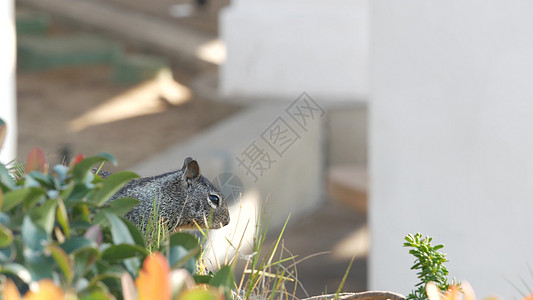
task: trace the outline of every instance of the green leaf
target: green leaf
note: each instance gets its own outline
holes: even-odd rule
[[[187,250],[191,250],[195,249],[200,248],[200,246],[197,238],[194,236],[188,233],[182,232],[178,232],[173,234],[172,234],[169,239],[169,244],[171,247],[174,246],[181,246],[185,248]],[[197,258],[199,256],[199,252],[195,257]]]
[[[69,284],[72,282],[73,276],[73,269],[72,264],[68,256],[63,249],[62,249],[56,245],[52,244],[50,244],[45,248],[49,251],[65,277],[65,278]]]
[[[60,246],[67,254],[71,254],[79,249],[87,247],[91,247],[96,246],[96,243],[95,243],[88,239],[84,237],[73,237],[63,242]]]
[[[100,281],[105,278],[107,278],[120,279],[123,273],[124,273],[124,269],[115,265],[111,266],[106,264],[103,268],[99,268],[105,270],[99,274],[93,278],[92,278],[90,283],[89,286],[93,286],[96,282]],[[99,267],[103,267],[101,263]]]
[[[97,261],[100,257],[100,252],[96,247],[92,246],[87,246],[76,249],[72,253],[74,264],[74,273],[76,274],[76,278],[80,278],[84,276],[88,272],[89,272],[91,268]]]
[[[70,225],[69,223],[67,211],[64,203],[62,199],[60,197],[57,201],[58,207],[57,205],[56,218],[57,220],[63,230],[63,232],[67,238],[70,238]]]
[[[53,278],[54,270],[54,262],[52,258],[44,256],[44,252],[40,251],[33,251],[28,249],[24,251],[25,265],[29,271],[32,277],[32,281],[37,281],[41,279],[48,278]]]
[[[95,193],[91,195],[90,201],[94,203],[98,207],[103,205],[116,193],[128,182],[132,179],[140,177],[138,175],[132,172],[120,172],[111,175],[102,181],[103,187]]]
[[[148,250],[142,247],[136,245],[122,244],[113,245],[103,251],[102,256],[103,259],[108,261],[111,260],[121,260],[132,257],[139,257],[143,258],[149,254]]]
[[[110,223],[112,239],[114,244],[126,244],[135,245],[135,241],[132,236],[127,226],[123,220],[116,215],[112,214],[105,213],[105,215],[108,219]],[[138,273],[141,266],[140,260],[136,258],[130,258],[122,260],[127,270],[135,277]]]
[[[42,173],[38,171],[30,171],[26,176],[26,180],[30,178],[34,179],[36,181],[43,186],[49,189],[54,189],[55,187],[53,179],[50,175]]]
[[[12,190],[16,188],[15,182],[14,178],[11,175],[9,171],[5,166],[5,165],[0,163],[0,184],[2,188],[4,191],[8,190]]]
[[[56,210],[58,202],[53,199],[49,199],[42,205],[31,210],[29,213],[31,216],[34,223],[44,229],[47,234],[50,235],[52,231],[55,222],[55,218]]]
[[[11,231],[7,228],[4,226],[0,224],[0,248],[4,248],[7,247],[12,243],[13,239],[13,235]]]
[[[79,297],[78,299],[81,300],[105,300],[112,299],[109,294],[105,293],[103,290],[99,290],[97,291],[91,291],[91,292]]]
[[[43,243],[48,242],[49,238],[45,230],[41,227],[35,224],[27,214],[23,220],[22,229],[21,227],[23,241],[26,246],[35,251],[42,251],[44,246],[43,247]]]
[[[121,218],[113,214],[105,213],[105,215],[110,222],[112,238],[114,244],[121,244],[123,243],[133,245],[135,244],[135,242],[128,229],[128,228]]]
[[[60,191],[59,196],[59,197],[63,199],[67,199],[72,193],[75,186],[73,182],[69,182],[66,186],[63,186],[63,189]]]
[[[85,197],[91,192],[91,189],[87,187],[84,183],[76,183],[73,187],[72,191],[68,194],[68,197],[66,197],[66,202],[77,203],[83,202]]]
[[[52,174],[61,182],[62,182],[66,181],[68,177],[68,173],[69,169],[67,166],[58,164],[59,165],[55,165],[52,169]]]
[[[208,284],[209,282],[213,277],[214,276],[206,275],[194,275],[193,277],[195,281],[196,284]]]
[[[25,188],[23,189],[14,190],[10,192],[9,192],[4,195],[1,210],[4,212],[10,210],[14,207],[21,203],[27,198],[31,195],[35,193],[36,189],[42,192],[39,193],[44,194],[43,190],[32,188]]]
[[[83,181],[86,177],[88,173],[94,165],[104,162],[110,162],[114,165],[116,165],[116,160],[111,154],[107,153],[101,153],[92,157],[86,158],[80,162],[75,165],[73,169],[73,174],[77,182],[78,181]]]
[[[208,290],[194,289],[185,292],[178,298],[181,300],[217,300],[218,298],[216,294],[215,295],[213,291]],[[231,299],[233,298],[228,298],[227,294],[225,299]]]
[[[102,225],[103,226],[107,225],[105,221],[106,221],[105,214],[103,213],[110,213],[122,217],[127,213],[134,207],[140,203],[138,199],[127,197],[123,198],[119,198],[112,201],[95,216],[93,223]]]
[[[193,275],[196,271],[196,259],[200,256],[201,249],[199,244],[197,238],[187,233],[179,232],[171,235],[169,239],[169,247],[167,253],[169,263],[172,269],[174,269],[182,267],[188,270]]]
[[[16,248],[13,244],[10,244],[10,246],[0,249],[0,266],[6,263],[10,262],[15,258]],[[0,268],[1,270],[1,266]]]
[[[11,218],[6,214],[2,212],[0,212],[0,224],[7,226],[10,222]]]
[[[71,219],[71,227],[75,227],[76,222],[80,223],[81,224],[88,224],[91,222],[89,206],[84,203],[77,203],[73,205],[69,203],[71,207],[71,213],[70,211]],[[89,229],[90,226],[85,227]]]
[[[190,272],[192,274],[196,273],[196,261],[194,255],[200,251],[190,251],[181,246],[171,246],[167,252],[169,264],[172,269],[183,268]]]
[[[220,269],[209,282],[210,285],[216,287],[225,287],[231,289],[235,288],[235,279],[232,270],[230,266],[226,265],[227,266],[222,266]]]
[[[135,244],[141,247],[146,248],[146,246],[145,241],[143,236],[137,227],[131,222],[125,219],[123,219],[123,221],[126,225],[127,226],[129,231],[135,242]]]
[[[28,188],[30,189],[30,193],[24,198],[23,203],[23,209],[29,209],[33,207],[38,203],[45,198],[46,194],[45,190],[41,188]]]
[[[226,299],[232,299],[231,292],[235,287],[235,279],[232,270],[230,266],[227,265],[222,267],[209,282],[209,285],[216,287],[220,287],[223,288],[225,295]]]
[[[9,274],[13,275],[17,277],[25,283],[28,284],[32,281],[31,273],[29,271],[25,266],[15,263],[9,263],[7,264],[3,264],[0,269],[0,273],[3,274]]]

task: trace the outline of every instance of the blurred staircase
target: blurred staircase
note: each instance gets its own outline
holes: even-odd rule
[[[332,199],[352,208],[357,212],[366,213],[368,208],[367,204],[369,180],[368,179],[368,175],[365,167],[354,165],[344,165],[340,166],[331,166],[327,175],[327,185],[329,194]]]
[[[204,31],[177,25],[146,13],[129,9],[122,6],[115,5],[109,1],[82,1],[60,0],[18,0],[18,3],[40,10],[45,11],[64,20],[68,21],[111,34],[129,43],[148,49],[177,61],[192,68],[202,68],[214,65],[200,57],[198,51],[207,44],[215,39],[216,35]]]
[[[82,31],[69,29],[64,32],[57,33],[52,31],[52,15],[46,12],[17,7],[16,18],[17,40],[17,66],[19,70],[34,71],[65,67],[96,65],[108,65],[111,69],[109,78],[111,82],[121,84],[134,84],[153,79],[162,71],[170,72],[170,63],[165,58],[153,55],[148,55],[136,53],[127,53],[120,42],[106,37],[102,34],[86,33],[79,33]]]

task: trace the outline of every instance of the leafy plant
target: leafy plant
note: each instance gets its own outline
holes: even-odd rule
[[[405,240],[404,247],[413,248],[408,252],[415,257],[414,265],[410,268],[417,271],[418,269],[417,276],[420,282],[416,284],[417,289],[412,291],[407,297],[407,299],[422,300],[426,300],[426,285],[431,282],[432,282],[443,292],[447,290],[450,284],[448,281],[448,271],[444,264],[447,260],[446,255],[437,251],[445,247],[441,244],[435,246],[431,245],[432,239],[431,237],[424,237],[419,233],[414,234],[416,235],[409,234],[405,236]]]
[[[90,157],[77,156],[69,166],[57,165],[49,169],[42,150],[36,148],[29,154],[24,173],[18,168],[10,170],[0,163],[0,276],[6,292],[27,294],[30,287],[42,287],[42,291],[60,291],[63,295],[85,299],[105,299],[124,298],[124,277],[136,278],[140,275],[141,264],[150,254],[142,234],[134,224],[121,217],[140,201],[132,198],[115,199],[109,204],[105,204],[124,184],[138,175],[130,172],[118,172],[103,179],[91,171],[94,166],[106,162],[117,163],[111,154],[103,153]],[[175,233],[160,241],[152,247],[151,251],[159,251],[171,270],[180,270],[189,274],[196,274],[197,262],[201,251],[197,238],[187,233]],[[231,268],[223,271],[211,276],[207,282],[213,286],[222,287],[222,292],[235,287]],[[171,276],[161,270],[147,276]],[[154,282],[144,279],[139,282]]]
[[[120,275],[124,269],[136,276],[142,259],[148,254],[143,241],[135,227],[122,218],[116,208],[105,206],[106,201],[124,184],[136,175],[130,172],[120,172],[103,180],[91,172],[93,165],[108,161],[115,163],[114,157],[104,153],[84,159],[80,157],[69,166],[55,165],[48,173],[48,166],[42,150],[36,148],[29,153],[24,174],[18,178],[12,175],[4,165],[0,164],[1,205],[0,210],[0,272],[12,280],[21,292],[28,290],[30,284],[45,279],[53,279],[65,291],[72,294],[109,296],[120,294]],[[131,207],[137,204],[138,200],[128,198],[118,199],[124,207]],[[110,224],[110,227],[103,227],[104,223]]]

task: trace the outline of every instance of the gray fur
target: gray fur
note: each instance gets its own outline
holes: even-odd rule
[[[228,224],[230,220],[227,204],[222,193],[215,187],[211,183],[208,179],[201,175],[198,163],[188,156],[184,162],[182,169],[151,177],[140,178],[131,180],[107,202],[123,197],[130,197],[138,199],[142,202],[130,210],[124,217],[143,229],[150,218],[155,204],[158,209],[158,214],[163,220],[171,231],[182,229],[196,229],[195,221],[201,228],[206,228],[205,220],[212,220],[209,228],[215,229],[220,228]],[[100,170],[99,175],[105,178],[112,173]],[[216,200],[218,196],[218,206]]]

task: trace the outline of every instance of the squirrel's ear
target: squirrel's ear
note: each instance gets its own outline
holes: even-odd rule
[[[185,175],[187,179],[193,179],[200,176],[200,169],[198,164],[197,161],[196,161],[189,157],[187,157],[184,162],[184,164],[182,170],[184,170]]]
[[[182,170],[186,170],[187,167],[190,162],[194,160],[195,159],[190,158],[192,157],[187,157],[184,161],[182,168]]]

